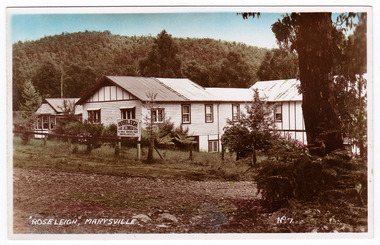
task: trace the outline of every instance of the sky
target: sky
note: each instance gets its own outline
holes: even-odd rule
[[[209,13],[195,12],[188,13],[156,13],[146,14],[142,13],[136,14],[41,14],[10,14],[10,30],[11,42],[26,41],[36,40],[47,36],[59,34],[66,32],[100,31],[109,30],[112,34],[116,34],[128,36],[146,36],[148,35],[155,36],[164,29],[174,37],[188,37],[220,39],[226,41],[231,41],[240,42],[255,46],[269,48],[277,48],[276,40],[270,26],[281,17],[282,13],[262,13],[259,19],[249,19],[245,20],[234,12],[213,12]]]

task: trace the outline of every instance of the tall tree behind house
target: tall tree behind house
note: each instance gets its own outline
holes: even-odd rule
[[[166,32],[166,30],[164,30],[159,33],[157,37],[154,41],[154,43],[150,51],[144,59],[140,60],[139,65],[140,69],[140,73],[144,76],[169,77],[182,77],[181,65],[181,61],[177,55],[179,50],[176,42],[172,39],[171,35]]]

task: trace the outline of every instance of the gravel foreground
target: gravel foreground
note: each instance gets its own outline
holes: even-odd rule
[[[183,179],[166,179],[129,177],[81,173],[71,173],[45,169],[35,169],[13,168],[13,234],[87,234],[99,233],[103,234],[122,233],[126,234],[141,233],[225,233],[229,232],[240,233],[263,232],[262,227],[256,227],[249,219],[243,220],[237,218],[234,202],[239,199],[257,199],[256,183],[249,181],[198,181]]]

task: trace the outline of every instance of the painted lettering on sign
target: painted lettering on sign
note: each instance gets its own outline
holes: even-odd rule
[[[122,137],[139,137],[140,135],[140,124],[139,120],[133,119],[122,119],[117,121],[117,136]]]

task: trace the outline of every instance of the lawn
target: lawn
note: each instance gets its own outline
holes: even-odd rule
[[[20,138],[14,137],[14,145],[13,166],[20,168],[42,168],[55,169],[63,171],[119,175],[132,177],[163,178],[180,178],[200,180],[214,179],[227,180],[250,180],[252,176],[250,172],[245,173],[249,166],[247,160],[234,161],[234,154],[225,154],[225,159],[221,160],[221,153],[193,152],[193,160],[189,160],[189,152],[176,150],[158,149],[163,159],[162,161],[156,151],[154,152],[156,161],[152,164],[148,164],[144,163],[147,153],[147,148],[142,147],[142,160],[137,160],[137,149],[129,147],[122,147],[122,153],[119,157],[115,157],[114,151],[114,147],[106,144],[93,150],[90,154],[85,154],[86,149],[86,145],[80,144],[72,144],[62,141],[47,141],[45,145],[43,140],[35,139],[31,139],[27,144],[23,144]],[[72,153],[75,147],[79,148],[76,153]]]

